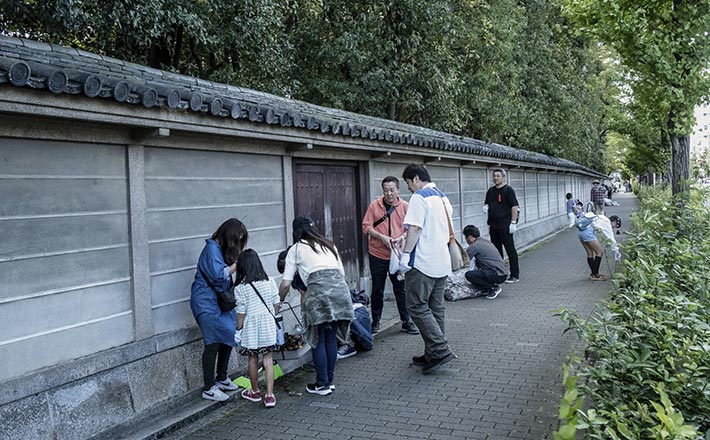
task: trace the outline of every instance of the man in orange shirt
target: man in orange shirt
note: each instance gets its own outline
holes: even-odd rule
[[[382,182],[383,196],[377,198],[369,206],[363,219],[362,226],[363,233],[368,236],[368,243],[369,263],[372,281],[371,307],[372,317],[372,334],[379,332],[381,318],[383,307],[385,283],[388,275],[392,285],[402,325],[401,331],[411,334],[419,334],[418,329],[410,319],[405,302],[405,288],[404,281],[397,279],[396,274],[389,274],[391,251],[393,245],[401,250],[406,234],[403,223],[407,210],[407,202],[399,198],[399,180],[393,176],[386,176]]]

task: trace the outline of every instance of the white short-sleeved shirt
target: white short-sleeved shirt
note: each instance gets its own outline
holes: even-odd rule
[[[425,187],[415,192],[410,199],[406,216],[404,220],[405,227],[418,226],[423,229],[412,252],[409,265],[426,275],[433,278],[440,278],[451,274],[451,261],[448,249],[449,235],[449,229],[447,217],[447,213],[451,216],[453,209],[447,197],[438,189],[434,183],[428,183]]]
[[[293,281],[297,270],[304,283],[306,283],[310,274],[319,270],[332,269],[338,269],[344,276],[344,271],[341,259],[337,257],[326,248],[322,248],[316,243],[316,249],[319,251],[315,253],[306,241],[300,241],[290,248],[285,260],[285,267],[283,276],[283,280],[289,281]]]
[[[265,306],[250,284],[238,284],[235,289],[235,295],[237,303],[237,313],[246,315],[244,319],[241,340],[241,346],[250,349],[269,347],[275,345],[277,328],[274,317],[274,304],[279,303],[278,289],[273,278],[252,283],[259,292],[267,306]]]

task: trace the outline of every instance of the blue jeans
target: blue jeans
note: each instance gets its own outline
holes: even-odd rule
[[[318,343],[312,354],[314,364],[316,372],[316,385],[323,386],[333,384],[335,366],[337,358],[336,327],[335,323],[323,323],[318,326]]]

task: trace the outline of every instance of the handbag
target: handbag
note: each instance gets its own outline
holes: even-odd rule
[[[276,345],[283,346],[285,343],[285,330],[283,320],[283,316],[279,314],[275,316],[271,311],[271,310],[259,292],[253,284],[254,283],[249,282],[249,284],[255,292],[268,311],[274,319],[277,327],[276,338]]]
[[[449,233],[449,238],[448,247],[451,260],[451,269],[455,272],[463,268],[468,268],[470,264],[470,259],[464,248],[462,246],[456,239],[453,230],[451,220],[442,197],[441,199],[446,214]]]
[[[230,286],[227,291],[221,292],[216,289],[211,281],[206,277],[204,273],[198,265],[197,270],[200,272],[201,276],[211,289],[215,292],[217,299],[218,305],[222,313],[230,311],[236,307],[236,299],[234,294],[233,287],[230,279]]]

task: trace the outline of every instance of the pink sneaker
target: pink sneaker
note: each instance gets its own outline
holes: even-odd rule
[[[276,403],[276,399],[274,395],[270,395],[272,396],[265,396],[264,401],[264,403],[265,407],[270,408],[275,407]]]
[[[259,402],[262,400],[261,393],[259,392],[254,392],[251,390],[246,389],[241,392],[241,397],[247,400],[254,402]]]

